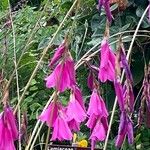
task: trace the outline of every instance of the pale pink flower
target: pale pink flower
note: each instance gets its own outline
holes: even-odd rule
[[[100,63],[99,74],[98,76],[101,82],[106,82],[107,80],[112,81],[114,81],[115,77],[115,56],[112,51],[109,45],[107,38],[105,37],[102,42],[101,44],[101,48],[100,50],[101,56],[100,56],[101,58]]]
[[[62,92],[66,90],[66,89],[70,89],[74,84],[75,86],[76,81],[75,78],[75,74],[74,63],[71,57],[68,56],[67,58],[59,63],[51,74],[45,79],[46,81],[46,87],[48,88],[55,87],[58,91]]]
[[[58,118],[57,116],[55,123],[54,124],[52,136],[51,140],[56,140],[58,139],[59,141],[66,140],[71,140],[72,138],[72,134],[67,122],[66,118],[63,116],[62,112],[60,112],[61,110],[59,112]]]
[[[94,89],[91,96],[89,106],[87,113],[88,115],[92,115],[93,114],[98,115],[102,117],[102,116],[107,117],[108,115],[108,113],[104,102],[101,96],[99,95],[97,90],[95,89]]]
[[[53,57],[50,62],[49,65],[50,67],[54,65],[63,55],[63,53],[64,53],[66,48],[65,47],[65,42],[63,42],[56,50]]]
[[[47,109],[43,111],[39,117],[39,120],[43,121],[41,122],[46,122],[47,124],[47,126],[52,127],[53,127],[55,122],[58,115],[58,111],[59,107],[62,107],[58,105],[61,105],[56,102],[51,102]]]
[[[0,150],[14,150],[16,149],[14,145],[14,141],[18,139],[18,134],[19,134],[17,129],[15,117],[14,117],[12,109],[8,106],[7,105],[4,109],[4,113],[3,111],[0,115]]]

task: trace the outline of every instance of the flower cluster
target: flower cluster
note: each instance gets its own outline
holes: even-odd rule
[[[75,132],[80,130],[80,123],[84,121],[86,117],[86,114],[81,92],[76,82],[75,75],[74,62],[72,58],[68,48],[67,39],[65,39],[65,41],[57,48],[55,53],[52,59],[49,64],[50,69],[51,68],[55,67],[52,73],[45,79],[46,81],[46,87],[49,88],[55,88],[56,92],[55,97],[51,103],[46,110],[45,109],[39,117],[39,118],[42,122],[46,122],[48,126],[53,128],[53,132],[51,140],[55,140],[57,139],[61,141],[64,140],[71,140],[72,138],[72,134],[71,130]],[[66,107],[62,106],[61,102],[58,100],[58,96],[57,92],[63,92],[68,89],[71,91],[70,99],[67,106]]]

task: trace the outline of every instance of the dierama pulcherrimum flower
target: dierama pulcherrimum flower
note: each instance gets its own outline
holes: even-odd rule
[[[17,129],[15,117],[14,117],[12,109],[8,106],[7,105],[4,109],[4,113],[3,111],[0,115],[0,150],[15,150],[14,141],[18,139],[18,134],[19,134]]]
[[[61,106],[62,105],[57,102],[53,101],[52,101],[46,110],[43,111],[39,117],[39,120],[43,121],[41,122],[46,122],[47,124],[47,126],[52,127],[53,127],[55,122],[58,115],[58,110],[59,110]]]
[[[100,59],[101,57],[100,63],[99,74],[98,76],[101,82],[106,82],[107,80],[112,81],[114,81],[115,77],[115,56],[111,49],[109,45],[108,40],[105,36],[101,44],[100,55],[101,53]]]
[[[74,86],[76,82],[75,79],[75,74],[74,63],[72,58],[70,54],[68,52],[68,54],[65,59],[60,62],[59,63],[51,74],[45,79],[46,81],[46,87],[49,88],[54,87],[60,92],[62,92],[66,90],[67,89],[69,89]]]
[[[75,98],[75,95],[73,94],[71,94],[69,103],[67,107],[66,113],[68,122],[70,126],[70,128],[74,130],[75,131],[79,130],[78,129],[79,123],[83,122],[85,120],[86,116],[86,114],[84,110],[80,104]]]
[[[99,4],[98,5],[100,13],[101,13],[102,5],[104,7],[108,21],[111,22],[113,17],[112,16],[110,8],[110,0],[98,0]]]
[[[104,102],[101,96],[99,95],[97,90],[95,89],[94,89],[91,96],[89,106],[87,113],[90,117],[93,113],[94,114],[98,116],[100,116],[103,117],[101,116],[107,117],[108,115],[108,113]]]
[[[65,44],[66,46],[65,40],[56,50],[53,57],[50,62],[49,65],[51,67],[62,57],[66,49],[66,48]]]
[[[58,139],[59,141],[66,140],[71,140],[72,138],[72,134],[67,122],[66,116],[62,110],[59,110],[59,115],[58,115],[54,124],[52,136],[51,140],[56,140]]]

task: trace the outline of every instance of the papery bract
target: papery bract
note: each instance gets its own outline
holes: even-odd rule
[[[46,81],[46,87],[48,88],[55,87],[58,91],[62,92],[66,90],[67,88],[70,89],[74,84],[75,86],[76,81],[75,80],[75,76],[74,63],[71,57],[67,57],[69,58],[65,58],[67,59],[59,63],[51,74],[45,79]]]
[[[67,121],[63,115],[59,113],[59,114],[54,124],[54,126],[51,140],[56,140],[58,139],[59,141],[66,140],[71,140],[72,138],[72,134],[67,122]]]
[[[53,127],[55,122],[58,115],[58,109],[59,107],[57,102],[51,102],[47,109],[43,111],[39,117],[39,120],[43,121],[41,122],[46,122],[47,124],[47,126],[52,127]]]
[[[107,38],[105,37],[102,42],[100,51],[101,55],[100,57],[101,57],[100,63],[99,74],[98,76],[101,82],[106,82],[107,80],[112,81],[114,81],[115,77],[115,56],[112,51],[109,45]]]
[[[56,63],[62,56],[65,51],[65,42],[63,42],[56,50],[53,57],[50,62],[49,65],[50,67]]]

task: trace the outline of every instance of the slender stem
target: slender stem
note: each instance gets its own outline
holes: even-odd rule
[[[144,17],[146,14],[149,8],[149,5],[145,10],[137,26],[132,39],[127,55],[126,59],[127,58],[128,61],[131,54],[133,45],[137,34],[141,24],[144,18]],[[105,141],[104,147],[103,150],[106,150],[108,142],[109,137],[112,124],[114,117],[115,112],[117,104],[117,98],[115,98],[115,100],[111,116],[108,129],[107,134]],[[123,70],[122,75],[121,82],[124,76],[124,72]]]
[[[14,56],[14,61],[15,69],[16,79],[17,93],[18,102],[20,98],[20,94],[19,90],[20,92],[19,88],[18,73],[17,69],[16,56],[16,39],[14,25],[12,16],[11,12],[12,13],[11,11],[10,0],[8,0],[9,8],[9,14],[11,22],[12,30],[13,38],[13,42]],[[21,127],[21,122],[20,109],[20,105],[18,108],[18,117],[19,131],[19,141],[18,139],[19,150],[23,149],[21,147],[21,133],[20,135]]]
[[[67,13],[63,20],[60,24],[57,30],[54,34],[54,35],[48,45],[43,51],[43,53],[34,70],[27,84],[26,85],[24,90],[22,94],[16,107],[14,113],[17,111],[18,107],[23,99],[27,90],[29,87],[32,80],[36,74],[41,63],[49,48],[53,42],[56,36],[62,27],[64,23],[70,14],[76,4],[78,0],[75,0],[73,4]]]
[[[48,127],[47,138],[46,137],[45,149],[46,150],[48,149],[48,144],[50,132],[50,129],[51,131],[50,127]],[[51,116],[52,116],[52,115],[51,114]]]

